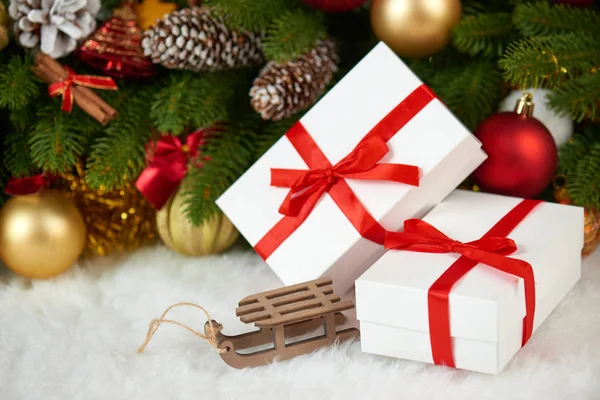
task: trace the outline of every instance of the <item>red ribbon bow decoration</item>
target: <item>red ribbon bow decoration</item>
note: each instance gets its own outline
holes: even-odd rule
[[[112,78],[108,77],[85,75],[77,75],[70,67],[64,67],[68,74],[68,78],[62,81],[50,84],[48,90],[50,97],[62,96],[62,110],[68,113],[72,111],[74,102],[73,89],[73,85],[77,85],[96,89],[109,90],[118,90],[118,87]]]
[[[377,164],[389,150],[386,143],[395,135],[414,117],[436,97],[426,85],[420,85],[395,107],[365,135],[364,139],[344,158],[333,166],[301,122],[297,122],[285,135],[308,167],[308,170],[271,169],[271,186],[291,188],[279,211],[284,215],[258,242],[253,248],[265,260],[306,220],[322,196],[327,193],[362,237],[383,245],[385,236],[385,229],[370,215],[344,179],[385,180],[419,186],[419,167],[399,164]]]
[[[177,137],[173,135],[162,136],[158,141],[150,143],[147,147],[147,155],[148,165],[142,172],[136,182],[136,186],[142,195],[157,209],[161,209],[171,196],[177,189],[187,172],[189,162],[199,157],[199,147],[204,141],[209,133],[219,131],[216,127],[196,131],[187,136],[185,144]]]
[[[413,219],[406,220],[404,224],[404,232],[386,232],[385,247],[389,249],[431,253],[457,253],[462,256],[448,268],[428,290],[428,303],[430,338],[434,364],[455,367],[450,328],[449,295],[454,285],[465,275],[479,263],[483,263],[491,267],[524,279],[526,314],[523,321],[522,345],[526,344],[532,334],[535,310],[535,286],[533,269],[530,264],[524,261],[507,257],[518,249],[514,241],[506,237],[541,201],[523,200],[506,215],[480,239],[465,243],[451,239],[425,221]]]
[[[4,189],[5,193],[10,196],[20,196],[32,194],[39,192],[47,183],[47,177],[43,174],[33,175],[35,176],[16,178],[14,177],[10,179]]]
[[[279,210],[282,214],[296,217],[305,206],[309,211],[313,209],[319,199],[335,185],[345,178],[368,180],[385,180],[417,186],[419,185],[419,168],[416,166],[400,164],[377,164],[389,151],[386,143],[381,137],[373,136],[362,142],[349,154],[335,165],[331,167],[307,170],[271,169],[271,185],[278,187],[287,187],[291,189]]]

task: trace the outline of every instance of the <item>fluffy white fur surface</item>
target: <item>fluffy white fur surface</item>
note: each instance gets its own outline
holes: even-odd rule
[[[249,251],[237,250],[223,256],[204,258],[184,258],[162,247],[154,247],[117,259],[105,258],[86,263],[53,280],[30,282],[5,271],[0,278],[0,400],[135,400],[300,399],[411,399],[478,399],[600,399],[600,250],[586,260],[582,280],[500,375],[492,376],[363,354],[357,341],[323,349],[313,354],[255,369],[238,370],[228,367],[207,343],[178,327],[163,325],[143,355],[135,353],[146,333],[148,323],[172,303],[187,301],[203,304],[225,328],[225,332],[238,333],[248,329],[233,315],[237,302],[246,295],[281,286],[275,276],[261,260]],[[205,316],[197,310],[179,309],[171,317],[201,330]]]

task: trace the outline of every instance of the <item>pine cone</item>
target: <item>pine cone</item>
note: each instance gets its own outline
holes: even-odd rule
[[[27,48],[36,48],[40,47],[42,52],[53,58],[58,58],[66,55],[75,50],[78,41],[84,39],[92,33],[96,27],[95,17],[101,8],[100,0],[10,0],[9,14],[15,22],[13,28],[20,44]]]
[[[209,9],[203,7],[199,8],[189,8],[172,12],[166,15],[151,28],[145,32],[143,41],[144,55],[151,57],[153,62],[172,69],[184,69],[196,71],[212,71],[258,65],[263,64],[263,57],[260,47],[261,43],[260,36],[246,31],[240,32],[228,30],[222,19],[212,15]]]
[[[250,92],[252,107],[266,120],[281,120],[309,107],[321,96],[337,70],[336,63],[338,59],[333,41],[327,39],[318,42],[316,46],[308,52],[286,63],[282,64],[271,61],[264,67],[254,82]]]

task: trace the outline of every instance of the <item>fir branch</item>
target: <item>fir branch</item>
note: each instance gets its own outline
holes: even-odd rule
[[[588,208],[592,208],[596,209],[600,208],[600,142],[596,142],[591,144],[587,151],[580,159],[576,167],[567,177],[567,191],[575,204]]]
[[[504,55],[499,64],[504,71],[504,78],[511,84],[521,87],[553,87],[558,82],[567,77],[573,77],[589,71],[600,64],[600,42],[595,36],[581,33],[569,33],[569,34],[529,38],[510,44],[507,48]]]
[[[199,75],[186,71],[177,71],[169,74],[168,80],[155,95],[151,108],[150,116],[156,129],[161,132],[169,132],[176,135],[180,135],[189,127],[195,128],[207,125],[215,121],[227,119],[227,105],[233,95],[236,84],[239,78],[235,71]]]
[[[92,146],[90,155],[88,159],[86,174],[86,181],[90,187],[97,189],[113,190],[122,186],[138,176],[145,165],[145,146],[152,135],[149,116],[150,106],[148,99],[151,98],[156,89],[153,85],[145,85],[141,87],[131,87],[121,91],[123,97],[127,99],[120,108],[119,116],[104,130],[104,135],[97,140]]]
[[[595,11],[584,8],[573,8],[560,4],[552,5],[545,1],[537,1],[539,2],[521,4],[516,6],[513,16],[514,23],[523,36],[527,37],[532,36],[546,36],[556,34],[582,31],[591,34],[600,35],[600,17]]]
[[[39,82],[31,70],[33,63],[33,58],[29,56],[22,57],[18,56],[12,56],[7,65],[0,67],[0,106],[12,110],[19,110],[25,107],[34,98],[38,95],[39,89]]]
[[[201,149],[201,154],[208,156],[207,160],[201,168],[191,169],[184,181],[185,211],[186,215],[194,225],[199,225],[212,216],[219,212],[218,208],[214,202],[231,184],[249,168],[254,160],[253,150],[257,135],[257,128],[261,123],[255,113],[248,112],[238,119],[230,123],[226,130],[209,138]]]
[[[225,17],[227,25],[232,29],[243,29],[258,32],[263,32],[267,30],[272,20],[293,7],[298,1],[296,0],[205,0],[204,4],[210,7],[214,7],[217,13]]]
[[[323,13],[301,9],[291,11],[287,11],[276,18],[269,27],[268,34],[264,41],[263,49],[266,58],[281,63],[286,62],[306,52],[315,45],[319,39],[323,39],[326,35],[326,27]]]
[[[568,175],[575,170],[579,161],[593,142],[593,137],[590,135],[576,133],[568,142],[559,148],[559,161],[557,171],[559,174]]]
[[[29,146],[28,142],[29,138],[28,132],[27,132],[14,129],[7,132],[3,144],[3,162],[6,169],[10,174],[12,176],[24,176],[29,174],[32,169],[32,161],[29,152]]]
[[[278,141],[292,126],[297,120],[297,118],[290,118],[268,123],[263,130],[254,145],[254,158],[258,159]]]
[[[597,72],[577,77],[562,83],[554,88],[549,97],[551,108],[563,115],[568,115],[574,120],[579,122],[585,119],[595,119],[598,114],[598,109],[600,106],[600,73]]]
[[[501,75],[492,59],[475,59],[466,64],[453,66],[435,75],[430,81],[430,85],[440,98],[466,126],[472,130],[484,119],[492,113],[498,101],[502,82]]]
[[[503,50],[508,43],[514,39],[513,27],[510,13],[494,13],[492,14],[480,14],[464,17],[453,29],[453,44],[459,51],[473,56],[479,54],[488,55],[501,55]]]
[[[37,120],[31,132],[29,140],[30,155],[36,166],[44,171],[55,173],[63,172],[72,167],[83,153],[89,136],[87,125],[91,123],[91,119],[86,121],[64,112],[57,106],[59,102],[52,101],[50,105],[43,105],[37,114]]]

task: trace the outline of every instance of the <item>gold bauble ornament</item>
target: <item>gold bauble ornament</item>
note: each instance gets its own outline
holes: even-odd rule
[[[181,187],[169,200],[157,214],[157,227],[159,235],[167,247],[179,253],[191,256],[199,256],[220,253],[229,248],[239,238],[239,233],[228,219],[221,213],[214,216],[200,226],[193,226],[184,214],[184,197]]]
[[[371,6],[371,22],[375,35],[401,56],[414,57],[420,57],[429,56],[443,49],[447,44],[450,38],[452,29],[461,18],[461,0],[373,0]]]
[[[9,40],[9,20],[4,4],[0,2],[0,51],[8,44]]]
[[[59,274],[67,269],[76,261],[83,251],[86,239],[86,231],[83,219],[79,211],[73,202],[56,191],[44,190],[34,194],[14,197],[8,200],[0,210],[0,259],[13,271],[23,276],[36,279],[48,278]]]

